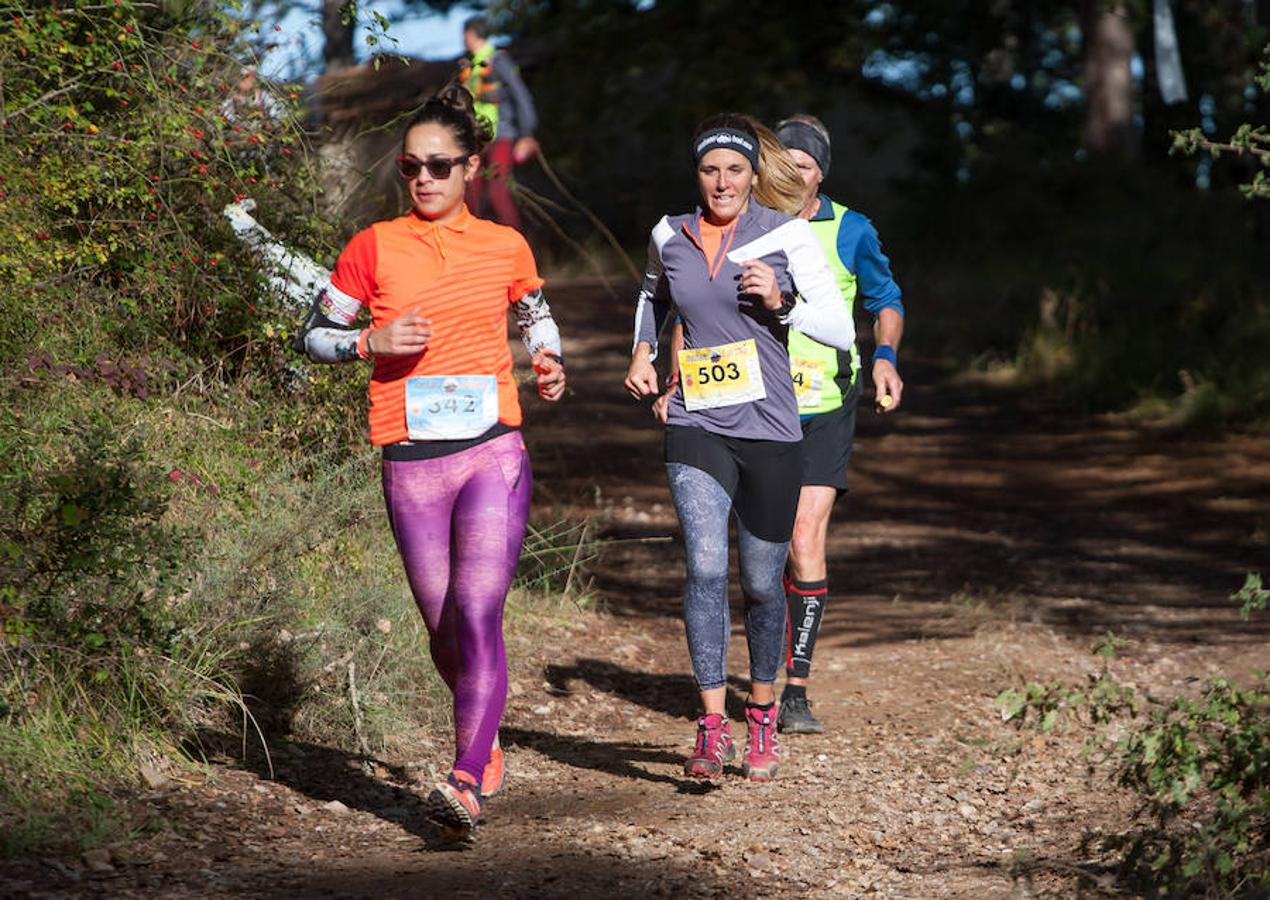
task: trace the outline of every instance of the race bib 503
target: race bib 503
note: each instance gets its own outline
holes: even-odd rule
[[[693,411],[728,406],[765,398],[765,394],[756,344],[752,339],[719,346],[680,351],[678,355],[680,378],[686,410]]]

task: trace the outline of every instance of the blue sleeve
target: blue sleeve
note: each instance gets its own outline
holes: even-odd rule
[[[837,235],[837,251],[842,262],[856,277],[858,294],[865,309],[875,317],[884,309],[893,309],[903,317],[904,313],[900,289],[891,272],[887,256],[883,253],[876,229],[864,215],[850,211],[845,214]]]

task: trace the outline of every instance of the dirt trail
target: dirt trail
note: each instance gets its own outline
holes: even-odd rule
[[[552,294],[566,338],[573,396],[555,409],[530,409],[538,509],[598,518],[615,543],[594,578],[608,614],[583,616],[536,659],[521,659],[503,731],[511,780],[470,852],[438,852],[409,771],[393,760],[365,776],[352,756],[304,743],[279,746],[276,781],[243,766],[225,765],[208,785],[154,793],[140,800],[174,827],[112,854],[98,873],[71,859],[0,866],[0,883],[16,896],[223,897],[235,896],[388,897],[896,896],[969,897],[1064,895],[1113,883],[1099,839],[1132,823],[1133,800],[1084,768],[1079,735],[1021,736],[998,721],[990,700],[1019,677],[1077,679],[1100,665],[1088,646],[1109,628],[1134,640],[1111,666],[1123,680],[1168,693],[1216,672],[1242,677],[1269,660],[1266,625],[1243,624],[1227,599],[1249,569],[1270,569],[1270,439],[1243,437],[1204,442],[1066,414],[951,380],[937,369],[909,363],[904,411],[886,420],[862,412],[851,496],[837,509],[830,545],[831,604],[817,654],[811,694],[829,732],[823,737],[790,737],[779,781],[750,785],[735,772],[719,786],[705,787],[680,776],[696,708],[677,609],[683,558],[660,460],[660,435],[647,410],[626,400],[619,387],[628,348],[628,302],[611,300],[598,286],[578,285]],[[746,672],[743,634],[732,643],[731,672]],[[729,701],[740,714],[740,679]]]

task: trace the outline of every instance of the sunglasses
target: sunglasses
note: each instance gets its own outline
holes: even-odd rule
[[[411,155],[401,155],[396,158],[397,169],[402,177],[406,179],[415,179],[425,167],[433,179],[442,180],[448,179],[454,167],[467,162],[468,156],[460,156],[452,158],[439,157],[422,160]]]

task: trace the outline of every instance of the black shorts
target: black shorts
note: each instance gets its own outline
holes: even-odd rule
[[[734,438],[713,433],[699,427],[671,425],[665,431],[665,462],[690,466],[705,472],[718,481],[732,499],[733,508],[748,531],[761,539],[775,543],[786,543],[791,537],[799,499],[800,443]]]
[[[847,491],[847,468],[852,451],[857,409],[860,393],[858,382],[848,394],[841,408],[814,416],[802,422],[803,439],[801,443],[802,461],[801,485],[823,485],[833,487],[840,493]]]

